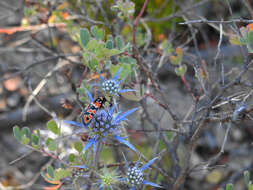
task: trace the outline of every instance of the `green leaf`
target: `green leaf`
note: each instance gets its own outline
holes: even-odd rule
[[[47,124],[48,129],[52,132],[57,135],[60,135],[60,127],[59,129],[55,121],[54,120],[50,120]]]
[[[164,40],[160,46],[160,48],[166,52],[166,54],[169,54],[173,52],[173,48],[171,43],[167,40]]]
[[[178,56],[171,56],[169,57],[172,64],[175,65],[179,65],[181,63],[182,57]]]
[[[234,185],[231,183],[230,183],[226,185],[226,190],[233,190],[234,189]]]
[[[38,129],[34,131],[37,135],[40,140],[40,130]]]
[[[93,39],[89,41],[86,47],[86,49],[90,51],[94,51],[97,47],[98,45],[99,47],[99,44],[97,40],[95,39]],[[88,56],[90,56],[89,54]]]
[[[38,129],[36,130],[34,130],[31,138],[32,142],[32,147],[36,149],[39,149],[40,147],[40,130]]]
[[[67,169],[64,169],[61,168],[57,169],[54,173],[54,179],[57,181],[63,178],[64,178],[68,177],[71,173],[71,170]]]
[[[33,134],[32,135],[32,144],[37,145],[39,144],[39,137],[37,135]]]
[[[77,88],[77,93],[80,95],[85,95],[85,89],[83,88]]]
[[[117,55],[121,53],[122,52],[117,49],[111,49],[110,52],[109,50],[107,55],[108,57]]]
[[[23,137],[22,135],[21,143],[25,145],[29,143],[30,142],[30,138],[29,138],[24,135]]]
[[[249,171],[244,171],[244,180],[246,185],[248,185],[250,181],[250,175]]]
[[[94,37],[98,40],[103,40],[104,38],[104,30],[102,29],[100,29],[96,26],[92,26],[91,28],[91,32]]]
[[[109,34],[108,36],[107,34],[107,41],[110,41],[108,40],[113,41],[113,36]]]
[[[251,184],[248,185],[248,190],[253,190],[253,185]]]
[[[52,166],[51,165],[47,167],[47,171],[48,175],[52,178],[54,178],[54,170]]]
[[[248,44],[252,44],[253,42],[253,31],[249,31],[248,33],[248,37],[247,40]]]
[[[175,68],[175,71],[178,76],[181,76],[185,74],[187,70],[187,66],[186,65],[182,65],[180,66]]]
[[[77,141],[78,142],[74,142],[74,146],[75,150],[76,150],[80,153],[79,154],[82,152],[83,148],[83,146],[81,142]]]
[[[118,50],[122,50],[124,46],[124,42],[122,37],[120,36],[116,36],[115,41],[116,47]]]
[[[84,48],[85,47],[86,47],[90,39],[90,34],[88,30],[89,29],[83,28],[80,30],[80,34],[81,42]]]
[[[134,58],[127,56],[122,56],[120,57],[119,58],[119,62],[122,63],[135,64],[136,64],[136,60]]]
[[[95,49],[94,52],[96,56],[96,58],[101,59],[105,58],[107,56],[111,56],[106,54],[108,54],[110,50],[106,48],[104,43],[102,42],[98,43],[98,44]]]
[[[49,150],[51,151],[55,151],[57,147],[57,145],[55,141],[51,138],[49,138],[46,140],[46,144]]]
[[[92,56],[92,54],[90,52],[86,51],[85,50],[82,54],[82,58],[84,58],[82,60],[84,65],[87,65],[88,61],[88,59],[89,61]]]
[[[85,101],[86,103],[88,99],[87,98],[87,97],[83,96],[79,98],[81,102],[85,103]]]
[[[21,142],[22,136],[22,134],[19,127],[18,126],[14,126],[13,129],[13,133],[16,139],[20,142]]]
[[[96,71],[97,66],[98,68],[98,64],[99,64],[97,59],[96,58],[92,58],[88,63],[88,67],[93,71]]]
[[[22,130],[22,136],[30,137],[30,129],[27,127],[23,127]]]
[[[122,63],[115,65],[111,65],[110,72],[112,77],[113,76],[114,76],[119,69],[122,68],[122,70],[119,76],[119,80],[126,79],[130,77],[132,73],[132,68],[131,64]]]
[[[76,160],[76,155],[71,153],[69,156],[68,161],[71,162],[75,162]]]
[[[218,190],[225,190],[222,188],[218,188]]]
[[[113,41],[111,40],[107,40],[106,43],[106,48],[111,49],[113,49]]]
[[[54,179],[57,181],[63,178],[64,176],[64,170],[62,169],[57,169],[54,173]]]
[[[57,146],[55,141],[51,141],[48,147],[50,151],[55,151],[57,147]]]

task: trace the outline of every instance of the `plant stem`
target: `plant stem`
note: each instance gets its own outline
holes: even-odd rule
[[[95,171],[96,173],[99,168],[99,163],[100,155],[102,148],[102,143],[100,142],[98,142],[96,148],[95,154],[94,157],[94,161],[93,163],[94,169],[90,174],[90,180],[86,188],[86,190],[90,190],[92,186],[92,178],[94,177]]]

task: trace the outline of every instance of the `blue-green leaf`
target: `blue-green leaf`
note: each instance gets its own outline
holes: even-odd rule
[[[113,49],[113,41],[111,40],[107,40],[106,43],[106,48],[111,49]]]
[[[21,142],[22,136],[22,134],[19,127],[18,126],[14,126],[13,129],[13,133],[16,139],[20,142]]]
[[[24,136],[29,137],[30,135],[30,129],[27,127],[23,127],[22,130],[22,136]]]
[[[103,40],[104,38],[104,30],[102,29],[100,29],[96,26],[92,26],[91,28],[91,32],[94,37],[98,40]]]
[[[47,171],[48,175],[52,178],[54,178],[54,170],[52,166],[51,165],[47,167]]]
[[[80,34],[81,42],[84,48],[85,47],[86,47],[90,39],[90,34],[88,30],[89,29],[83,28],[80,30]]]
[[[109,40],[113,41],[113,37],[110,33],[108,36],[107,34],[107,42]]]
[[[244,174],[244,180],[246,185],[248,185],[250,181],[250,175],[249,171],[245,171]]]
[[[120,36],[116,36],[115,41],[116,47],[118,50],[122,50],[124,46],[124,42],[122,37]]]

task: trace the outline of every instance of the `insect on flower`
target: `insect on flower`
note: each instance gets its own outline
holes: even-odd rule
[[[87,106],[87,108],[83,111],[82,118],[82,123],[86,126],[88,126],[92,120],[98,109],[100,109],[102,107],[106,100],[105,97],[102,96],[96,99],[91,103]]]
[[[90,104],[82,111],[82,118],[81,116],[82,123],[76,122],[75,121],[63,120],[66,123],[77,126],[82,127],[88,127],[88,126],[92,121],[98,110],[103,107],[104,103],[106,102],[106,98],[103,96],[99,97],[94,100],[93,99],[93,98],[89,91],[87,91],[88,96],[90,100]]]

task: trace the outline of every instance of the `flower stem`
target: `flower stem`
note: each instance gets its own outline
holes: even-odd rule
[[[99,168],[99,164],[100,154],[102,150],[102,144],[99,140],[97,143],[95,154],[94,157],[94,161],[93,163],[94,169],[90,174],[90,181],[86,188],[86,190],[90,190],[92,185],[92,180],[94,176],[94,175],[97,171]]]
[[[100,154],[102,150],[102,143],[99,141],[97,144],[96,150],[94,158],[94,169],[97,170],[99,165]]]

